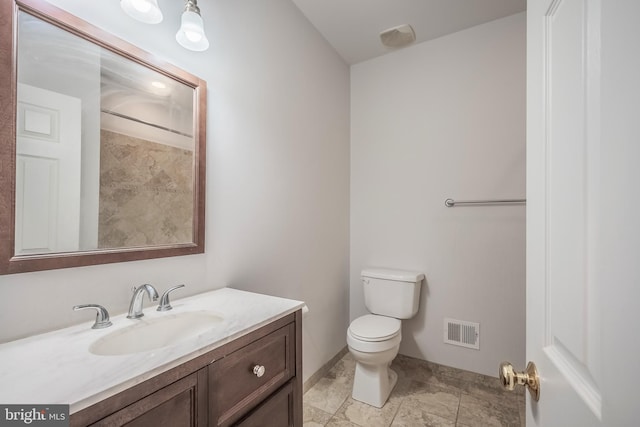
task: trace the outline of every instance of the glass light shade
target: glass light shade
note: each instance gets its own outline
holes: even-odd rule
[[[180,28],[176,35],[177,42],[185,48],[194,51],[203,51],[209,48],[209,43],[204,31],[203,20],[199,14],[191,11],[185,11],[182,15]]]
[[[161,22],[163,18],[162,13],[157,3],[157,0],[121,0],[120,4],[122,9],[131,17],[139,21],[150,24],[156,24]]]

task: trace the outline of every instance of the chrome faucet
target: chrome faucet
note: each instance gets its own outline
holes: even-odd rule
[[[152,285],[148,284],[144,284],[139,287],[134,288],[133,296],[130,305],[127,318],[132,319],[138,319],[144,316],[143,311],[143,299],[145,292],[148,294],[149,298],[155,301],[158,299],[158,294],[156,290]]]

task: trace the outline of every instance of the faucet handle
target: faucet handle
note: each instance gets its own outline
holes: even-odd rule
[[[112,326],[112,323],[109,318],[109,314],[107,310],[103,306],[96,304],[85,304],[73,306],[73,310],[76,311],[86,309],[96,309],[96,319],[92,329],[100,329]]]
[[[157,311],[168,311],[172,309],[172,307],[170,304],[169,298],[169,294],[173,291],[180,288],[185,287],[185,286],[186,285],[182,284],[170,288],[165,291],[161,297],[160,302],[157,308]]]

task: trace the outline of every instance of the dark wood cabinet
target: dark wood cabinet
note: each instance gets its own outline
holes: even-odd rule
[[[297,425],[294,423],[295,407],[295,402],[292,383],[288,383],[269,397],[254,410],[239,422],[235,425],[238,427],[293,427]]]
[[[206,384],[206,367],[197,372],[189,375],[114,413],[91,425],[97,427],[119,426],[124,425],[128,427],[205,427],[207,422],[207,397],[206,390],[201,390]]]
[[[302,427],[301,310],[260,328],[126,390],[71,415],[70,426],[189,427],[223,427],[227,426]]]

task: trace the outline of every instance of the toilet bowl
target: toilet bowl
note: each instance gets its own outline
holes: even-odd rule
[[[397,381],[397,374],[389,368],[392,361],[398,353],[401,340],[401,323],[399,319],[376,315],[365,315],[354,320],[347,331],[347,345],[357,363],[352,394],[354,399],[379,408],[383,406]]]
[[[370,268],[362,271],[361,275],[364,288],[365,305],[372,314],[366,314],[352,321],[347,332],[347,341],[348,347],[356,362],[354,381],[352,396],[355,400],[380,408],[384,405],[397,381],[397,375],[389,366],[398,353],[402,337],[401,332],[401,320],[413,317],[417,313],[420,286],[425,274],[396,270]]]

